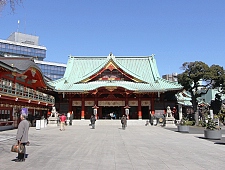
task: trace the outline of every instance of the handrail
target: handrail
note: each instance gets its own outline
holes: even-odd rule
[[[26,87],[18,83],[12,83],[12,81],[8,81],[1,79],[0,82],[0,93],[6,94],[10,94],[8,95],[18,97],[29,99],[27,100],[36,100],[41,102],[45,102],[53,104],[55,103],[55,101],[54,97],[45,93],[43,93],[39,91]]]

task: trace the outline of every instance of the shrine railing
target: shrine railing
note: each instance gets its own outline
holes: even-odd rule
[[[23,85],[16,83],[15,84],[10,81],[0,79],[0,94],[6,94],[10,96],[15,96],[15,98],[20,98],[18,97],[24,98],[30,100],[43,102],[51,104],[54,104],[55,102],[55,100],[53,96],[49,95],[33,89],[25,87]]]

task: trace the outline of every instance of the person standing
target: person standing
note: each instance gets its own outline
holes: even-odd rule
[[[73,117],[73,112],[74,111],[70,112],[69,125],[72,125]]]
[[[69,124],[70,116],[71,116],[70,111],[68,111],[67,116],[66,124],[68,125]]]
[[[125,115],[123,115],[121,119],[122,128],[124,131],[127,125],[127,119]]]
[[[95,129],[95,122],[96,120],[95,115],[91,115],[90,121],[91,123],[92,129]]]
[[[26,119],[26,116],[28,116],[24,113],[23,112],[20,116],[21,122],[19,123],[17,132],[16,139],[18,143],[19,144],[24,146],[24,152],[22,153],[18,153],[18,159],[15,160],[15,162],[24,162],[25,160],[26,150],[25,146],[28,142],[28,135],[29,127],[29,123]]]
[[[61,124],[60,128],[61,132],[63,130],[64,132],[65,128],[65,122],[67,118],[66,117],[64,114],[64,112],[60,117],[60,126]]]

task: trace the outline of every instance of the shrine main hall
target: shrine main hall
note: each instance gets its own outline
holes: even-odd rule
[[[124,114],[129,113],[129,119],[148,119],[150,113],[155,114],[162,114],[167,106],[173,107],[176,106],[177,102],[175,95],[184,88],[176,82],[171,82],[160,77],[154,55],[150,56],[114,56],[111,52],[108,56],[102,57],[85,57],[69,56],[65,73],[63,78],[54,81],[48,82],[51,86],[55,88],[54,91],[58,94],[55,100],[56,101],[55,105],[59,113],[73,112],[73,119],[89,119],[92,113],[96,114],[99,119],[108,119],[110,114],[112,112],[117,120]]]

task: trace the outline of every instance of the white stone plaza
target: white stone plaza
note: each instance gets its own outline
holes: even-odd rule
[[[48,170],[52,169],[63,170],[149,170],[208,170],[212,169],[223,170],[225,167],[224,155],[225,157],[225,143],[224,139],[225,135],[223,128],[223,138],[219,141],[212,141],[203,139],[203,128],[197,127],[190,127],[190,133],[183,133],[177,132],[175,128],[170,128],[158,126],[145,126],[145,120],[129,121],[126,130],[122,130],[120,120],[96,120],[96,129],[91,129],[88,120],[79,121],[74,121],[72,126],[66,126],[66,131],[60,131],[58,126],[51,126],[38,130],[33,127],[30,128],[29,135],[30,146],[27,146],[27,157],[25,162],[15,162],[12,160],[16,159],[17,154],[10,152],[11,145],[15,143],[15,136],[18,129],[4,131],[0,132],[0,154],[1,170],[19,169],[30,170]]]

